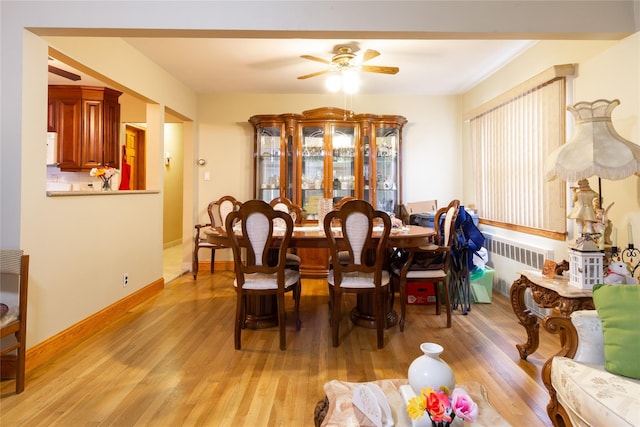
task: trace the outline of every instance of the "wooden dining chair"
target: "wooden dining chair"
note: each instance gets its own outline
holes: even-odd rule
[[[280,196],[270,201],[269,205],[276,210],[288,213],[292,218],[294,225],[301,225],[303,216],[301,207],[293,202],[289,199],[283,196]],[[286,260],[287,260],[286,264],[287,268],[291,268],[299,270],[301,262],[300,258],[296,253],[295,248],[291,248],[287,251]]]
[[[299,271],[286,268],[286,254],[293,230],[293,220],[288,213],[275,210],[263,200],[251,200],[243,204],[238,211],[230,212],[226,219],[226,230],[233,251],[235,276],[234,285],[237,295],[234,335],[235,349],[241,349],[241,330],[245,328],[247,296],[263,297],[276,296],[281,350],[286,350],[285,309],[285,293],[293,292],[296,331],[300,329],[299,307],[301,287]],[[271,248],[277,249],[277,262],[273,262]]]
[[[0,292],[0,307],[2,307],[0,319],[0,338],[12,336],[6,343],[3,341],[0,351],[0,362],[3,372],[15,370],[6,368],[9,365],[12,369],[15,360],[15,368],[16,394],[22,393],[25,386],[25,368],[27,313],[28,278],[29,268],[29,255],[25,255],[22,250],[15,250],[1,249],[0,254],[0,281],[2,285]]]
[[[455,225],[460,204],[459,200],[452,200],[447,207],[442,208],[437,211],[434,218],[434,223],[438,244],[431,245],[408,249],[408,257],[404,263],[392,267],[392,274],[399,278],[399,288],[401,307],[401,315],[399,323],[400,331],[404,331],[406,312],[406,288],[408,282],[431,282],[435,288],[435,296],[436,314],[440,316],[441,310],[440,294],[444,295],[444,303],[447,316],[447,329],[452,326],[452,309],[448,279],[451,261],[451,252],[453,241],[455,237]]]
[[[333,268],[329,271],[328,280],[331,303],[331,311],[330,320],[332,332],[332,342],[334,347],[339,346],[339,326],[341,314],[342,293],[372,294],[377,338],[377,348],[383,348],[384,344],[383,332],[386,320],[384,303],[386,299],[385,293],[389,292],[390,277],[388,271],[384,270],[386,247],[391,228],[390,218],[385,212],[374,209],[372,205],[363,200],[352,200],[347,202],[338,210],[331,211],[325,216],[324,229],[328,242]],[[338,254],[341,250],[349,253],[346,263],[339,259]],[[339,226],[339,236],[334,235],[333,225]],[[374,223],[378,224],[374,237]]]
[[[224,230],[226,217],[230,212],[238,210],[242,203],[231,196],[226,195],[208,204],[207,210],[210,222],[205,224],[195,224],[194,248],[192,258],[192,270],[194,279],[198,278],[199,262],[198,256],[200,249],[209,249],[211,252],[211,260],[210,271],[213,275],[214,270],[215,254],[215,250],[229,248],[225,244],[219,244],[209,243],[202,229],[206,227],[222,227]]]

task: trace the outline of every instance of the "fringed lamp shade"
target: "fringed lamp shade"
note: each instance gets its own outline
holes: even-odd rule
[[[574,133],[568,142],[551,153],[547,160],[545,176],[548,181],[557,178],[569,181],[576,181],[596,175],[609,180],[620,180],[635,174],[640,174],[640,146],[621,137],[614,128],[611,121],[611,111],[620,104],[619,100],[610,101],[601,99],[593,102],[580,102],[566,108],[574,115],[575,121]]]

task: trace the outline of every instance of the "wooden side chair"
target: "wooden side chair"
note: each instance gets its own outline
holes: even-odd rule
[[[384,302],[385,294],[389,292],[390,278],[388,271],[383,270],[386,254],[386,247],[391,228],[390,218],[385,212],[376,210],[368,202],[361,200],[352,200],[345,203],[340,209],[329,212],[326,216],[323,225],[328,241],[333,268],[329,271],[328,280],[330,294],[332,341],[334,347],[339,346],[339,327],[341,311],[342,293],[371,294],[373,299],[377,337],[377,348],[383,348],[384,344],[383,330],[386,322]],[[338,254],[341,250],[349,253],[346,263],[339,259]],[[336,237],[332,229],[333,224],[339,224],[341,237]],[[377,224],[374,237],[374,224]]]
[[[234,285],[237,296],[234,335],[235,349],[241,349],[241,330],[245,327],[247,296],[261,297],[276,295],[281,350],[286,350],[285,309],[285,293],[292,291],[295,305],[295,316],[296,330],[300,330],[299,306],[301,289],[300,272],[286,267],[286,254],[293,230],[293,220],[288,213],[275,210],[263,200],[252,200],[243,204],[239,210],[228,214],[226,220],[226,230],[234,254],[235,276]],[[271,248],[278,249],[277,264],[271,265],[272,253]],[[244,248],[245,256],[241,256]]]
[[[441,283],[447,317],[447,328],[451,328],[452,305],[451,305],[448,279],[452,245],[455,237],[455,224],[460,204],[459,200],[452,200],[447,207],[438,210],[434,218],[434,223],[438,244],[415,248],[409,250],[408,258],[401,267],[397,265],[392,268],[392,273],[399,278],[399,287],[401,306],[401,315],[399,323],[400,330],[404,331],[406,311],[406,288],[407,282],[433,282],[435,287],[436,305],[436,314],[439,315],[441,311],[440,290]],[[444,215],[444,221],[440,220]]]
[[[11,365],[15,359],[15,370],[16,394],[22,393],[25,386],[25,364],[26,342],[27,306],[29,259],[29,255],[25,255],[22,250],[10,250],[2,249],[0,253],[0,281],[1,285],[0,294],[0,300],[2,311],[0,318],[0,338],[11,336],[15,337],[15,343],[4,344],[0,351],[0,363],[5,366]],[[15,358],[11,353],[16,352]],[[6,371],[3,366],[2,371]]]
[[[292,218],[294,225],[301,225],[303,216],[301,207],[293,202],[289,199],[283,196],[270,200],[270,206],[276,210],[288,213]],[[294,248],[288,250],[286,257],[287,261],[287,268],[293,268],[299,270],[301,262],[300,258],[296,253]]]
[[[207,208],[210,222],[205,224],[197,224],[194,226],[195,230],[194,245],[192,260],[192,269],[194,280],[198,277],[199,263],[198,254],[201,249],[207,249],[211,250],[211,259],[210,272],[214,273],[215,249],[223,249],[228,247],[224,245],[209,243],[201,230],[206,227],[222,227],[224,230],[226,217],[230,212],[238,210],[242,203],[238,201],[232,196],[224,196],[219,199],[210,203]]]

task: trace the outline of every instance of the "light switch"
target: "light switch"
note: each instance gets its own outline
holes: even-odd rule
[[[210,178],[210,173],[209,171],[205,171],[204,174],[204,180],[206,181],[210,181],[211,177]]]

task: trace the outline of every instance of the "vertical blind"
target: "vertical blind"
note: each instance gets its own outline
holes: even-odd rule
[[[566,229],[565,187],[562,181],[547,182],[544,178],[544,163],[549,154],[565,141],[566,78],[553,73],[549,80],[532,79],[531,86],[515,92],[510,90],[508,99],[501,98],[501,102],[490,103],[484,111],[480,110],[468,119],[475,164],[477,205],[481,217],[494,225],[515,228],[521,227],[530,230],[542,230],[564,236]]]

